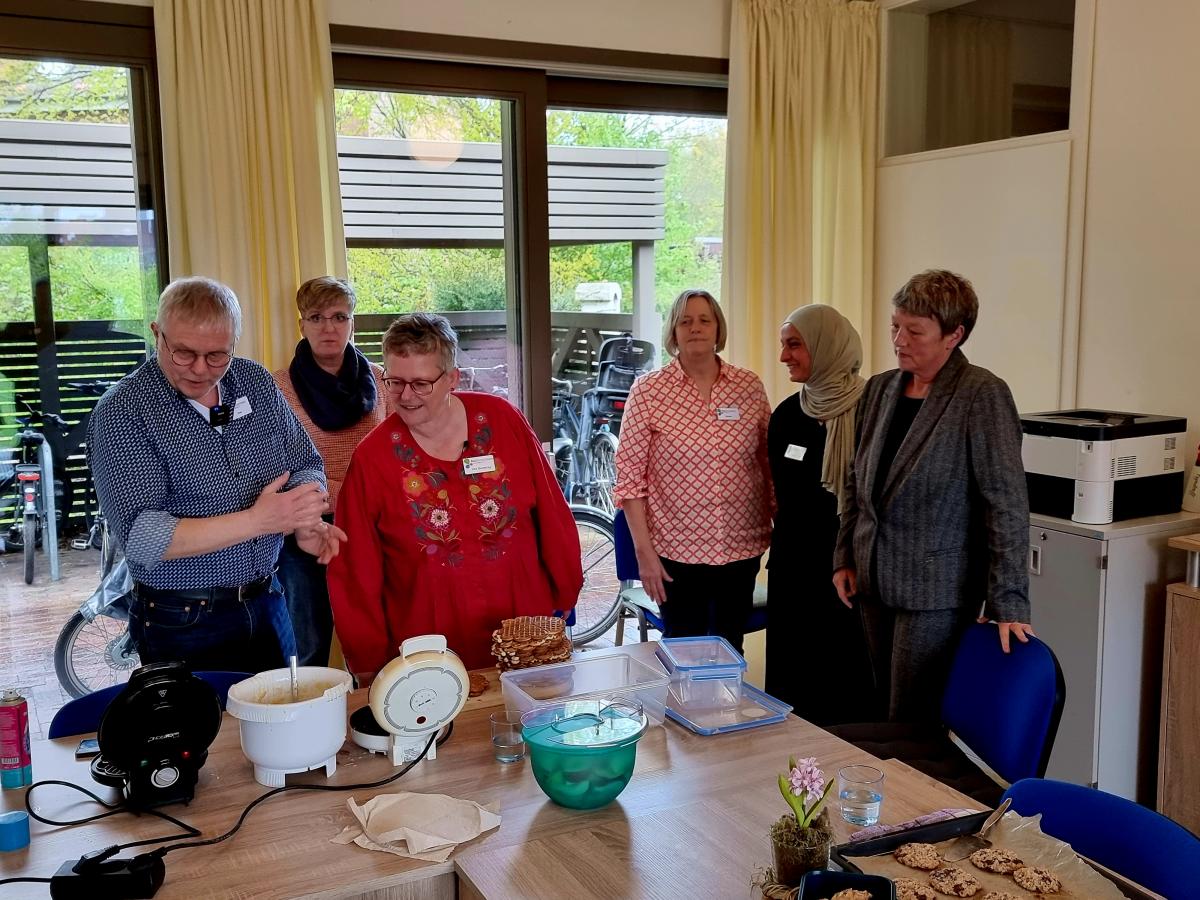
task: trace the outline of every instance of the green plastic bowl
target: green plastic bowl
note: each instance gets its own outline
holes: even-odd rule
[[[647,721],[640,702],[622,696],[601,700],[569,700],[535,708],[522,715],[523,734],[536,781],[551,800],[563,806],[576,809],[596,809],[612,801],[623,791],[633,775],[638,741],[647,729]]]

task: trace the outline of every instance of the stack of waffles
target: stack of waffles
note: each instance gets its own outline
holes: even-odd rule
[[[493,632],[491,653],[496,657],[499,670],[505,671],[567,661],[570,657],[572,646],[570,639],[566,634],[563,619],[549,616],[523,616],[503,620],[500,628]]]

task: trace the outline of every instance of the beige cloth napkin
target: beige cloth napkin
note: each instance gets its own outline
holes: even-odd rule
[[[500,825],[500,815],[476,803],[440,794],[403,793],[380,795],[359,806],[352,797],[346,802],[357,823],[345,828],[332,842],[342,844],[355,843],[360,847],[433,862],[445,862],[456,846]]]

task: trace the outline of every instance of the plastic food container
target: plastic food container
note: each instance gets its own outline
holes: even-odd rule
[[[643,662],[625,654],[614,654],[593,658],[585,657],[572,661],[501,673],[500,679],[506,706],[514,716],[519,716],[541,705],[570,700],[605,700],[617,695],[625,696],[641,704],[645,715],[651,724],[661,725],[664,720],[669,678],[656,661]]]
[[[522,715],[523,736],[529,753],[531,767],[536,781],[551,800],[563,806],[576,809],[596,809],[614,800],[628,784],[635,766],[637,743],[648,727],[648,721],[639,702],[622,696],[607,699],[571,700],[536,708]]]
[[[882,876],[820,870],[813,870],[804,875],[801,881],[798,900],[824,900],[842,890],[851,889],[867,892],[873,900],[895,900],[895,888],[892,881]]]
[[[724,638],[716,636],[669,638],[661,641],[657,654],[671,677],[672,706],[683,711],[737,707],[741,699],[743,674],[747,667],[746,662]]]
[[[306,666],[297,669],[298,701],[291,701],[290,670],[276,669],[257,674],[234,685],[229,690],[226,708],[229,714],[238,719],[242,751],[254,767],[255,781],[270,787],[283,786],[286,775],[324,767],[328,777],[336,770],[336,755],[346,737],[347,695],[351,688],[351,674],[339,669]]]

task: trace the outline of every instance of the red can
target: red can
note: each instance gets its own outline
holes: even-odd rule
[[[25,699],[16,690],[5,690],[0,697],[0,785],[5,789],[17,789],[32,785],[32,770],[28,705]]]

